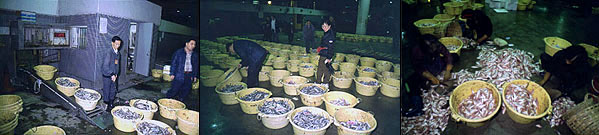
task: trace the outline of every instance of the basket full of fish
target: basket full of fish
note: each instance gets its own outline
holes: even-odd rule
[[[551,99],[548,94],[543,87],[534,82],[526,80],[514,80],[503,85],[504,90],[503,95],[504,104],[507,108],[509,117],[517,123],[526,124],[530,123],[538,119],[543,117],[548,114],[552,111]]]
[[[371,96],[375,95],[377,91],[381,85],[378,80],[375,79],[370,77],[355,77],[354,80],[356,84],[356,91],[360,94],[366,96]]]
[[[166,124],[162,122],[155,120],[142,120],[135,125],[135,129],[136,129],[138,135],[176,135],[176,134],[175,130]]]
[[[60,91],[67,96],[72,96],[75,94],[75,90],[80,87],[80,82],[77,80],[72,78],[66,77],[60,77],[56,79],[55,82],[58,89]]]
[[[101,97],[100,93],[97,92],[97,91],[90,89],[83,88],[79,88],[75,93],[75,97],[76,101],[83,109],[87,111],[92,110],[96,107],[98,101]]]
[[[247,89],[247,85],[245,83],[241,82],[228,82],[226,83],[222,83],[217,86],[215,90],[215,92],[219,95],[219,99],[220,97],[222,103],[226,105],[231,105],[239,103],[236,99],[235,97],[235,93],[241,90],[246,89]]]
[[[271,129],[279,129],[284,127],[289,124],[287,123],[290,122],[286,120],[287,116],[295,107],[294,103],[289,99],[288,98],[275,97],[267,99],[262,103],[257,106],[259,111],[258,115],[258,119],[262,121],[263,125]]]
[[[135,124],[140,121],[142,120],[143,116],[142,112],[139,111],[139,110],[132,107],[126,106],[117,106],[111,110],[111,113],[113,117],[114,122],[114,126],[119,130],[125,132],[131,132],[135,131]]]
[[[258,106],[260,104],[270,97],[272,94],[269,90],[262,88],[249,88],[240,91],[236,93],[236,99],[240,104],[242,111],[248,114],[257,114],[259,113]]]
[[[139,110],[143,113],[144,117],[143,120],[152,120],[154,115],[154,113],[158,111],[158,105],[152,101],[140,99],[132,99],[129,101],[129,105]]]
[[[345,108],[337,111],[334,115],[334,123],[337,127],[338,134],[341,135],[367,135],[371,133],[377,126],[377,122],[373,114],[364,111],[359,109],[353,108]]]
[[[287,118],[292,125],[293,129],[295,135],[323,135],[326,133],[326,129],[332,124],[334,120],[325,110],[315,107],[301,107],[294,110],[289,114]]]
[[[451,114],[452,118],[459,122],[461,121],[465,122],[467,126],[474,127],[479,127],[485,124],[486,121],[491,119],[498,111],[500,109],[501,99],[500,95],[498,91],[495,86],[489,83],[483,81],[473,80],[464,83],[455,88],[451,95],[449,100],[450,104]]]
[[[311,106],[319,106],[323,103],[322,96],[330,90],[321,85],[312,83],[307,83],[302,85],[301,85],[298,90],[299,95],[300,93],[301,100],[304,105]]]

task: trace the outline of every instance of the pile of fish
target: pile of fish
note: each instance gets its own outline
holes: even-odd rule
[[[299,112],[294,116],[293,117],[293,122],[298,126],[304,129],[310,129],[308,130],[319,129],[325,127],[329,122],[330,124],[330,120],[323,116],[317,114],[313,114],[313,113],[307,110],[304,110]]]
[[[338,106],[349,106],[350,104],[349,102],[342,98],[338,98],[340,99],[331,100],[330,103]]]
[[[452,45],[446,45],[446,47],[448,50],[449,51],[454,51],[460,49],[460,46],[451,44]]]
[[[463,44],[463,48],[470,48],[474,47],[478,45],[478,43],[472,39],[465,37],[455,37],[461,40]]]
[[[450,95],[443,95],[439,94],[432,89],[428,90],[423,90],[423,94],[422,94],[424,106],[423,113],[422,115],[413,117],[401,117],[401,134],[418,135],[440,135],[447,125],[449,117],[451,112],[448,106],[449,99]]]
[[[534,90],[530,92],[526,90],[527,85],[522,85],[510,84],[505,91],[505,98],[507,102],[512,108],[513,109],[519,113],[530,116],[535,116],[537,111],[538,104],[538,100],[533,97],[533,94]]]
[[[358,82],[364,85],[373,86],[378,86],[378,82],[376,81],[360,81]]]
[[[65,78],[60,78],[56,83],[61,86],[68,87],[75,87],[76,85],[75,83],[70,81],[69,79]]]
[[[134,107],[141,110],[151,110],[153,109],[151,105],[152,104],[147,103],[149,102],[142,101],[138,101],[134,103]]]
[[[568,97],[561,97],[556,101],[552,103],[553,108],[552,113],[551,115],[548,115],[543,119],[549,122],[551,127],[556,127],[564,123],[566,120],[561,117],[570,109],[575,106],[575,103]]]
[[[303,68],[312,68],[314,67],[309,65],[306,65],[302,66],[299,67]]]
[[[353,130],[364,131],[364,130],[368,130],[372,127],[366,122],[363,122],[355,120],[350,120],[348,121],[340,122],[341,125],[347,128],[349,128]]]
[[[288,112],[292,109],[290,105],[287,101],[283,100],[272,100],[270,101],[265,101],[263,105],[258,108],[261,113],[269,115],[279,115],[284,114]]]
[[[168,132],[168,128],[164,127],[164,128],[159,126],[159,125],[148,122],[141,122],[137,128],[136,130],[138,131],[143,135],[169,135],[173,134],[169,131]]]
[[[244,101],[256,101],[261,100],[269,96],[269,94],[265,92],[259,91],[255,91],[242,97],[240,99]]]
[[[141,114],[138,113],[128,109],[129,108],[122,108],[117,110],[114,112],[114,116],[115,115],[118,117],[128,120],[133,120],[141,118]]]
[[[100,99],[100,94],[96,93],[94,93],[84,90],[78,90],[75,94],[75,96],[79,98],[80,99],[84,100],[93,101]]]
[[[458,106],[458,113],[462,116],[468,119],[472,119],[474,120],[483,118],[488,116],[492,114],[497,105],[494,100],[494,95],[493,97],[492,91],[487,88],[480,88],[476,93],[472,93],[468,98],[462,100],[460,104]]]
[[[364,68],[363,71],[368,72],[375,72],[375,70],[371,68]]]
[[[496,52],[496,48],[487,46],[479,46],[478,48],[481,50],[478,57],[479,61],[471,68],[482,68],[478,71],[477,71],[472,74],[465,70],[453,74],[452,79],[457,79],[458,85],[469,80],[479,80],[486,81],[493,84],[497,86],[502,86],[506,82],[517,79],[530,79],[533,75],[542,71],[539,63],[534,63],[532,53],[521,50],[510,48],[503,49]],[[500,93],[504,92],[502,87],[498,88]]]
[[[300,90],[301,92],[309,95],[321,95],[325,93],[326,91],[323,89],[317,86],[313,85],[305,87]]]
[[[225,87],[219,90],[220,92],[227,93],[235,92],[240,90],[244,89],[243,85],[226,85]]]
[[[423,24],[419,24],[418,26],[423,27],[429,27],[434,26],[437,24],[429,23],[421,23]]]

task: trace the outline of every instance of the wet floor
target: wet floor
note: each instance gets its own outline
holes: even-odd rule
[[[21,96],[24,102],[23,106],[24,110],[20,113],[18,126],[15,129],[15,135],[19,135],[34,127],[44,125],[53,125],[62,128],[67,134],[72,135],[95,134],[128,135],[138,134],[134,132],[125,133],[115,128],[114,125],[108,125],[106,130],[103,130],[82,119],[73,115],[65,108],[51,101],[45,97],[26,91],[18,90],[14,94]],[[165,95],[160,92],[170,89],[170,82],[156,81],[152,80],[134,86],[130,88],[122,89],[117,93],[115,101],[116,106],[129,106],[128,101],[132,99],[145,99],[157,103],[157,100],[165,97]],[[199,99],[198,90],[192,90],[191,93],[184,102],[189,110],[199,111]],[[163,122],[167,124],[176,130],[177,134],[183,134],[176,126],[176,120],[167,119],[159,115],[159,111],[154,114],[154,119]],[[108,112],[107,115],[111,115]]]

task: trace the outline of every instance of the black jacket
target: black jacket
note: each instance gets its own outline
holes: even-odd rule
[[[105,56],[102,65],[102,75],[105,77],[110,77],[114,75],[119,75],[120,59],[120,53],[115,53],[112,47],[111,47]]]
[[[256,63],[260,61],[262,57],[268,53],[268,51],[258,44],[254,42],[247,40],[238,40],[233,42],[234,50],[240,57],[242,60],[241,64],[245,67],[249,65],[250,64]]]
[[[327,49],[324,49],[319,52],[319,55],[322,56],[323,56],[331,60],[334,55],[333,48],[334,50],[334,44],[336,41],[336,33],[332,28],[327,32],[325,32],[321,40],[320,47],[327,47]]]

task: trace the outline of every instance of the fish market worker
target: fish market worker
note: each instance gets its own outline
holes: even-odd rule
[[[332,28],[332,22],[329,20],[325,20],[321,26],[324,32],[324,34],[321,40],[320,46],[317,49],[317,51],[320,56],[318,64],[317,73],[317,78],[316,82],[325,84],[327,87],[329,82],[331,74],[332,73],[334,72],[331,65],[332,59],[335,54],[333,50],[335,41],[336,34],[334,30]]]
[[[102,63],[103,86],[103,91],[102,89],[104,103],[108,105],[108,107],[105,111],[111,111],[114,107],[113,102],[115,98],[117,91],[117,79],[120,72],[119,73],[120,61],[120,57],[119,48],[121,44],[122,41],[120,37],[116,36],[114,36],[111,40],[111,46],[110,51],[107,51]]]
[[[478,10],[467,9],[462,12],[461,16],[462,18],[467,20],[466,23],[469,28],[468,32],[464,32],[467,33],[471,32],[471,35],[466,37],[468,37],[475,40],[478,44],[480,44],[488,40],[490,40],[490,38],[493,32],[493,26],[491,21],[489,17],[479,10]]]
[[[427,81],[431,84],[437,85],[442,83],[436,76],[440,75],[444,70],[443,80],[447,80],[451,77],[450,71],[452,70],[453,66],[452,56],[446,47],[439,42],[437,38],[430,34],[422,35],[421,43],[413,48],[412,49],[411,60],[414,67],[415,73],[410,76],[407,81],[409,90],[408,97],[402,99],[402,103],[406,103],[403,106],[406,111],[405,116],[414,116],[419,115],[422,111],[423,106],[421,94],[422,94],[421,89],[429,89],[429,86],[427,86]]]
[[[193,38],[185,43],[185,47],[177,50],[173,55],[171,63],[170,78],[172,81],[171,88],[166,94],[167,98],[175,99],[183,102],[186,97],[189,93],[192,87],[192,82],[196,81],[199,75],[199,68],[198,64],[199,60],[199,57],[197,53],[193,51],[196,45],[196,42]]]
[[[238,67],[248,67],[247,86],[249,88],[257,87],[259,82],[258,77],[260,71],[263,65],[265,58],[267,57],[268,51],[264,48],[258,44],[252,41],[246,40],[237,40],[233,42],[226,45],[228,52],[239,55],[242,60]]]
[[[566,96],[570,95],[573,90],[583,87],[585,83],[588,83],[591,78],[591,67],[587,60],[589,59],[586,51],[584,47],[577,45],[573,45],[557,52],[552,57],[544,52],[541,56],[541,67],[546,71],[542,80],[537,84],[543,85],[553,76],[557,77],[561,81],[558,89]]]

